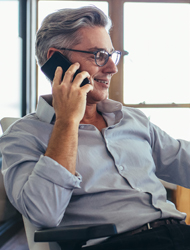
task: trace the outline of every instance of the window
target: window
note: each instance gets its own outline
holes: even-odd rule
[[[136,107],[141,108],[145,114],[149,117],[151,121],[170,132],[171,136],[190,139],[190,72],[190,4],[186,3],[144,3],[126,2],[124,5],[124,50],[128,50],[130,54],[124,57],[124,86],[123,99],[125,104]]]
[[[124,103],[136,104],[141,103],[149,104],[153,103],[157,104],[162,103],[189,103],[190,85],[190,5],[188,4],[160,3],[124,3],[124,49],[130,51],[130,55],[125,57],[124,66]]]
[[[21,85],[21,48],[22,44],[21,40],[19,36],[19,1],[0,1],[0,24],[1,22],[0,31],[1,36],[0,43],[0,51],[1,56],[0,65],[1,85],[0,98],[0,119],[6,116],[11,116],[20,117],[21,115],[22,96]]]

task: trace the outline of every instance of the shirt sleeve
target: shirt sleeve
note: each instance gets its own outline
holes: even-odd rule
[[[4,183],[7,194],[11,202],[17,209],[21,213],[33,223],[36,227],[54,227],[60,224],[74,189],[80,188],[80,183],[82,179],[79,173],[71,174],[68,170],[52,159],[44,155],[47,146],[40,142],[36,136],[27,132],[22,131],[18,133],[18,132],[9,132],[2,136],[0,142],[0,147],[3,157],[2,171],[4,178]]]
[[[190,188],[190,142],[183,140],[177,140],[168,135],[168,134],[152,123],[150,127],[151,131],[152,145],[153,155],[154,161],[156,165],[156,174],[159,178],[172,183],[188,188]]]

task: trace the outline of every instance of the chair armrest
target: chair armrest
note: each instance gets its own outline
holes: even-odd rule
[[[60,242],[66,241],[64,242],[73,241],[86,241],[90,239],[94,239],[99,238],[110,236],[117,234],[117,230],[115,225],[113,224],[103,224],[99,225],[89,225],[69,226],[64,226],[48,229],[39,230],[35,232],[34,239],[35,242],[49,242],[53,241]]]

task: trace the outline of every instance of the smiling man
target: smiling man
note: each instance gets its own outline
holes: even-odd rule
[[[18,121],[1,136],[0,145],[3,156],[3,172],[6,191],[11,202],[22,214],[36,226],[41,227],[54,227],[60,225],[68,225],[102,223],[114,223],[119,233],[117,236],[111,237],[98,244],[90,247],[92,249],[137,250],[144,249],[148,250],[153,249],[190,249],[189,239],[190,229],[185,223],[186,215],[178,211],[172,203],[167,201],[165,189],[159,179],[190,188],[190,143],[183,140],[175,140],[155,125],[151,123],[141,111],[131,108],[123,107],[121,103],[108,99],[108,92],[112,77],[117,71],[117,65],[122,54],[114,48],[109,35],[111,22],[103,12],[95,7],[85,7],[77,9],[64,9],[53,13],[46,17],[37,33],[36,40],[36,55],[39,65],[43,65],[57,51],[69,59],[71,65],[62,79],[62,67],[57,67],[52,84],[52,95],[40,97],[36,113],[29,114]],[[85,78],[90,79],[90,84],[80,86]],[[75,73],[79,68],[81,72],[73,79]]]

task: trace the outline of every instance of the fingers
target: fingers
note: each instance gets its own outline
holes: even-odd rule
[[[79,63],[75,63],[71,65],[66,72],[65,71],[64,77],[62,82],[65,83],[72,83],[73,81],[74,75],[78,69],[79,69],[80,65]]]
[[[80,86],[83,81],[86,77],[90,77],[89,72],[85,71],[78,73],[74,79],[73,81],[73,75],[74,77],[75,73],[80,66],[79,63],[74,63],[76,64],[71,65],[64,76],[63,81],[62,79],[62,75],[63,71],[61,67],[57,67],[55,74],[55,76],[53,82],[52,90],[53,100],[53,104],[52,102],[56,115],[56,119],[61,119],[65,120],[74,119],[79,123],[82,119],[84,115],[86,106],[87,96],[88,92],[92,90],[93,88],[92,84],[87,84],[81,87]]]
[[[90,74],[86,71],[82,71],[82,72],[76,74],[78,75],[75,75],[75,77],[72,84],[74,85],[72,86],[80,87],[84,85],[83,81],[85,80],[85,81],[90,78]],[[90,82],[88,81],[87,81],[88,83]]]
[[[90,76],[88,72],[87,71],[83,71],[79,73],[75,76],[74,81],[73,78],[77,70],[79,69],[80,65],[79,63],[73,63],[65,73],[62,81],[62,77],[63,72],[62,68],[59,66],[58,66],[55,72],[55,75],[53,80],[53,84],[56,85],[65,84],[69,85],[71,84],[76,86],[80,86],[84,79],[86,78],[90,78]]]
[[[55,72],[55,73],[53,81],[53,85],[59,85],[62,79],[62,75],[63,71],[61,67],[59,66],[58,66]]]
[[[87,84],[81,87],[82,92],[83,91],[87,94],[89,92],[93,90],[93,86],[90,82],[89,84]]]

